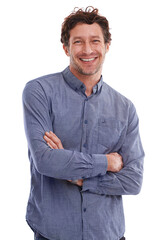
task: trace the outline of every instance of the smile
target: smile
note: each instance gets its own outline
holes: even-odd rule
[[[96,57],[88,59],[80,58],[81,61],[88,62],[92,61],[96,59]]]

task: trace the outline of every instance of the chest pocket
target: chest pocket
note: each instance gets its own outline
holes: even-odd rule
[[[98,146],[99,152],[103,153],[107,153],[116,151],[118,150],[117,147],[121,145],[120,140],[122,140],[121,137],[123,131],[125,127],[125,126],[124,122],[118,120],[113,118],[105,119],[107,118],[102,118],[98,120]]]

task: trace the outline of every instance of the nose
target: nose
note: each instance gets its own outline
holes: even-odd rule
[[[93,51],[92,46],[90,42],[84,42],[82,51],[83,51],[84,54],[89,55],[92,53],[93,53]]]

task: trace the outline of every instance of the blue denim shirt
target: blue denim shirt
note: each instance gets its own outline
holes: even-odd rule
[[[93,89],[92,95],[88,97],[85,94],[85,85],[72,74],[68,67],[63,72],[49,75],[33,80],[27,83],[23,92],[23,101],[25,130],[28,143],[28,150],[31,169],[31,186],[29,199],[27,209],[26,219],[32,229],[37,231],[45,237],[51,240],[118,240],[124,235],[125,227],[122,199],[121,195],[132,194],[138,194],[141,188],[143,171],[143,161],[144,153],[139,135],[138,120],[134,104],[119,93],[103,82],[102,76],[98,83]],[[117,152],[123,156],[124,168],[118,173],[107,172],[107,157],[104,155],[111,152]],[[43,138],[45,131],[51,130],[61,139],[64,149],[51,149],[46,143]],[[82,188],[67,181],[68,180],[84,179]]]

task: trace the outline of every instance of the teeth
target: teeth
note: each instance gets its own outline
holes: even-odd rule
[[[84,59],[81,58],[82,61],[88,62],[94,60],[96,58]]]

